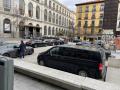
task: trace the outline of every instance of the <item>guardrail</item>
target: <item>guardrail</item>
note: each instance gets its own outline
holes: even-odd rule
[[[105,82],[101,81],[88,78],[83,77],[76,75],[61,71],[53,69],[47,67],[41,66],[34,64],[22,61],[14,61],[14,63],[15,71],[29,76],[34,78],[42,80],[47,82],[58,86],[69,90],[120,90],[120,87],[114,84],[112,84]]]

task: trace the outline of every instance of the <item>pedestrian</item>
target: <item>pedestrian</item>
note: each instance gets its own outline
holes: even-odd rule
[[[20,58],[24,58],[26,46],[22,40],[21,41],[21,42],[19,46],[20,50],[19,49]]]

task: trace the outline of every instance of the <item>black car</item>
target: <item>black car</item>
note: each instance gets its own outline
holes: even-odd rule
[[[30,46],[35,48],[40,47],[47,46],[47,43],[45,42],[41,39],[32,39],[27,42],[26,43],[27,46]]]
[[[55,39],[45,39],[44,42],[47,43],[48,46],[59,45],[63,45],[64,43],[64,41]]]
[[[87,77],[95,78],[98,79],[102,78],[105,79],[106,72],[105,61],[106,61],[105,54],[100,52],[97,48],[92,48],[83,46],[67,45],[59,45],[61,46],[57,46],[53,47],[47,51],[39,54],[37,58],[37,60],[38,64],[53,68],[61,70],[72,73]]]
[[[1,45],[0,46],[0,55],[7,56],[8,57],[15,58],[19,57],[19,44],[9,43],[5,43]],[[34,53],[34,49],[32,47],[28,47],[27,45],[25,52],[25,55],[30,55]]]

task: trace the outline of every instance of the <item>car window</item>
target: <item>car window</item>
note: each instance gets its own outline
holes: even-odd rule
[[[100,52],[91,51],[83,50],[76,50],[75,57],[77,58],[91,60],[101,62],[102,61],[102,57]]]
[[[61,48],[60,49],[60,53],[59,54],[63,56],[74,57],[74,53],[75,55],[74,50],[75,49],[63,47]]]
[[[50,54],[52,55],[56,54],[56,56],[59,52],[59,47],[55,47],[50,50]]]

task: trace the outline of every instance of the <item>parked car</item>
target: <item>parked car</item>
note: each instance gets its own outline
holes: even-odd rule
[[[105,54],[100,52],[97,48],[92,48],[83,46],[67,45],[62,45],[58,46],[55,46],[50,49],[47,51],[39,54],[37,58],[37,61],[39,65],[43,65],[49,67],[61,70],[72,73],[77,74],[81,76],[94,78],[98,79],[103,78],[101,79],[105,79],[106,72],[105,61],[106,61]]]
[[[41,39],[34,39],[36,38],[32,39],[27,42],[26,43],[27,46],[30,46],[35,48],[40,47],[47,46],[47,43],[45,42]]]
[[[44,39],[44,42],[47,43],[48,46],[59,45],[65,44],[64,43],[64,41],[58,38],[48,38]]]
[[[0,55],[7,56],[8,57],[15,58],[19,57],[19,45],[18,44],[10,43],[5,43],[1,45],[0,48]],[[30,55],[34,53],[34,49],[31,47],[27,46],[25,51],[25,55]]]
[[[74,39],[73,42],[74,43],[78,43],[82,41],[78,39]]]
[[[75,44],[77,45],[88,46],[92,46],[91,42],[81,41],[83,42],[79,42]]]

